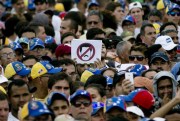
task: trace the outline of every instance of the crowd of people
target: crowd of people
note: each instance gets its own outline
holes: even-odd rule
[[[180,24],[180,6],[178,1],[162,0],[0,0],[0,121],[180,121]],[[71,56],[72,48],[71,42],[82,40],[85,42],[93,40],[102,42],[101,57],[92,63],[85,61],[81,63]]]

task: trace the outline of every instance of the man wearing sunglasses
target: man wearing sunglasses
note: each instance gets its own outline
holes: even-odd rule
[[[72,105],[71,106],[71,113],[75,120],[78,120],[91,121],[92,105],[92,100],[90,95],[87,91],[81,90],[76,91],[72,96],[71,94],[70,101]]]
[[[178,36],[180,33],[180,27],[178,23],[180,22],[180,5],[176,4],[173,4],[172,7],[171,6],[168,10],[167,15],[168,22],[173,22],[177,25],[175,26],[178,26]]]

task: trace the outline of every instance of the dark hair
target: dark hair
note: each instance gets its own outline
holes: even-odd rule
[[[101,97],[105,96],[105,91],[102,85],[98,84],[89,84],[85,89],[87,90],[89,88],[93,88],[97,90]]]
[[[68,18],[63,20],[63,21],[67,21],[70,20],[70,27],[69,25],[70,29],[74,29],[75,30],[75,34],[78,30],[78,24],[75,20]]]
[[[89,77],[86,82],[84,86],[86,87],[91,84],[98,84],[102,85],[104,89],[105,89],[107,85],[106,78],[104,76],[100,75],[93,75]]]
[[[6,94],[4,92],[0,91],[0,101],[8,100],[8,98]]]
[[[44,12],[45,14],[50,16],[51,19],[54,14],[52,10],[47,10]]]
[[[122,7],[122,5],[120,3],[116,2],[111,2],[109,3],[108,3],[105,9],[106,10],[108,10],[114,12],[117,7]]]
[[[16,4],[18,1],[19,0],[11,0],[11,4]]]
[[[103,19],[104,17],[103,22],[103,28],[111,28],[116,31],[117,29],[117,24],[115,16],[109,11],[108,10],[104,10],[103,12],[102,10]]]
[[[162,14],[159,10],[155,9],[154,9],[150,11],[148,15],[148,19],[150,16],[156,16],[160,18],[162,21]]]
[[[36,34],[39,33],[40,29],[39,31],[39,27],[42,27],[40,26],[44,27],[43,24],[39,23],[35,22],[37,23],[33,22],[30,22],[32,23],[29,23],[28,27],[35,31]]]
[[[35,34],[36,35],[35,31],[31,28],[29,27],[25,27],[21,30],[23,31],[20,31],[19,35],[17,36],[22,37],[22,34],[27,32],[31,32]]]
[[[76,40],[77,38],[76,34],[75,34],[71,32],[67,32],[65,33],[61,36],[61,43],[63,43],[63,41],[66,37],[71,36],[73,36]]]
[[[114,68],[110,67],[105,69],[100,73],[103,75],[105,71],[110,70],[114,72],[115,73],[117,73],[117,70]]]
[[[168,26],[172,25],[173,26],[176,28],[176,32],[177,31],[177,27],[175,23],[171,22],[167,22],[163,24],[160,28],[160,33]]]
[[[27,56],[22,59],[22,63],[23,62],[29,59],[34,59],[37,63],[39,61],[38,58],[37,58],[33,55],[29,55]]]
[[[58,73],[55,74],[50,76],[48,82],[48,88],[51,89],[52,89],[53,85],[59,81],[64,80],[68,82],[70,89],[71,92],[72,88],[72,80],[66,73],[62,72]]]
[[[20,20],[16,17],[14,16],[15,17],[11,17],[8,19],[7,20],[5,23],[5,30],[2,29],[3,34],[7,37],[8,37],[14,34],[15,32],[15,28],[17,24]]]
[[[44,25],[45,33],[49,36],[55,37],[53,36],[55,36],[55,32],[52,26],[47,26],[49,25],[45,26]]]
[[[113,87],[115,87],[117,83],[118,83],[124,80],[125,78],[125,72],[127,71],[121,71],[119,72],[114,75],[113,82]]]
[[[154,29],[154,26],[152,24],[148,23],[143,25],[142,26],[140,30],[140,34],[143,35],[145,35],[145,28],[148,27],[153,27]]]
[[[145,52],[146,52],[148,48],[145,44],[144,46],[143,43],[141,44],[136,44],[131,47],[130,52],[131,53],[133,51],[138,51],[142,53],[142,55],[143,53],[145,57]]]
[[[20,79],[15,79],[11,81],[8,86],[8,91],[7,92],[9,97],[11,95],[11,91],[13,86],[16,86],[21,87],[25,85],[27,85],[29,91],[29,87],[26,82]]]
[[[77,91],[78,88],[80,87],[84,87],[84,83],[80,81],[76,81],[72,82],[73,87],[72,85],[72,91],[71,89],[72,93],[72,94]]]
[[[45,49],[47,49],[51,51],[51,53],[55,53],[55,51],[58,45],[55,43],[51,43],[49,44],[45,44]]]
[[[19,37],[20,37],[22,32],[24,29],[29,23],[30,22],[24,21],[19,21],[15,27],[15,32],[18,36]]]
[[[143,71],[141,74],[142,77],[145,77],[146,73],[153,71],[158,72],[157,70],[153,69],[150,69]]]
[[[59,60],[59,66],[66,65],[74,65],[75,67],[75,63],[72,59],[64,58],[66,59]]]
[[[94,39],[96,35],[100,34],[104,34],[105,36],[105,33],[102,29],[98,28],[92,28],[88,30],[86,36],[87,39]]]

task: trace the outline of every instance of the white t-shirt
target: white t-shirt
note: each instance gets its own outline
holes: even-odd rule
[[[8,116],[8,121],[20,121],[20,120],[13,116],[11,112],[10,112]]]

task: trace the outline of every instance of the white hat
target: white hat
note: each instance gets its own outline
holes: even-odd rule
[[[141,8],[142,10],[142,6],[140,2],[133,2],[129,4],[129,11],[134,8]]]
[[[0,84],[5,83],[3,82],[8,82],[8,80],[5,76],[1,75],[0,76]]]
[[[67,114],[64,114],[57,116],[54,121],[74,121],[74,118]]]
[[[171,50],[178,45],[176,43],[175,45],[171,37],[166,35],[163,36],[159,36],[155,41],[155,44],[161,44],[162,47],[166,50]]]
[[[155,121],[165,121],[166,119],[159,117],[157,117],[152,119]]]
[[[144,117],[144,114],[141,109],[136,106],[129,106],[131,107],[127,107],[127,112],[130,112],[135,114],[141,117]]]

